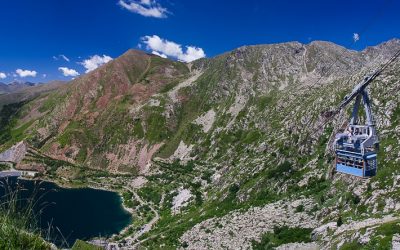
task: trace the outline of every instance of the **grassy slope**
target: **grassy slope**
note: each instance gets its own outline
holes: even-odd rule
[[[1,227],[0,232],[0,249],[5,249],[26,250],[24,249],[41,250],[50,249],[50,245],[46,242],[43,239],[40,235],[32,233],[26,230],[22,229],[17,225],[16,225],[15,221],[10,221],[4,218],[0,218]],[[4,217],[1,214],[0,217]]]
[[[29,206],[25,209],[16,209],[16,196],[12,195],[9,201],[2,200],[0,207],[0,249],[5,249],[26,250],[24,249],[41,250],[50,249],[50,244],[44,241],[42,233],[37,229],[33,216],[31,213],[31,209]]]
[[[175,113],[169,121],[159,115],[165,110],[165,93],[160,96],[161,107],[144,106],[144,115],[134,121],[125,115],[130,105],[129,99],[121,99],[112,103],[100,117],[95,127],[90,129],[96,131],[93,137],[86,129],[87,125],[82,121],[71,123],[57,139],[62,145],[68,145],[77,140],[85,148],[97,145],[98,157],[105,150],[125,142],[129,136],[146,139],[151,142],[166,140],[165,146],[161,149],[160,156],[167,157],[173,153],[181,141],[195,146],[193,155],[197,155],[197,160],[188,165],[159,163],[160,172],[147,178],[151,180],[139,194],[147,200],[156,204],[161,213],[161,219],[154,230],[142,238],[155,237],[145,243],[148,247],[156,248],[163,244],[169,247],[179,246],[179,238],[184,232],[205,219],[224,215],[233,210],[259,206],[284,198],[296,198],[302,195],[314,198],[318,205],[315,210],[334,209],[340,213],[344,221],[366,218],[373,208],[364,202],[373,191],[365,191],[362,202],[355,200],[345,181],[340,179],[333,181],[327,177],[332,165],[332,152],[327,151],[327,143],[344,121],[338,119],[319,127],[317,121],[321,113],[336,106],[351,86],[346,85],[347,76],[305,89],[297,84],[295,80],[283,75],[277,75],[278,81],[273,84],[262,78],[260,61],[261,52],[256,48],[245,54],[243,61],[236,60],[237,52],[228,53],[211,60],[200,60],[194,67],[206,67],[205,72],[193,86],[181,90],[180,95],[186,97],[182,105],[174,107]],[[398,105],[390,115],[391,126],[380,123],[378,130],[393,129],[398,123],[399,115],[398,94],[388,98],[382,93],[396,89],[395,77],[400,75],[396,65],[383,76],[388,79],[393,76],[389,82],[384,84],[380,81],[371,86],[371,95],[380,102],[379,109],[374,107],[378,121],[382,121],[387,114],[383,114],[379,111],[391,101]],[[370,182],[385,186],[393,184],[393,174],[398,174],[396,156],[399,148],[398,135],[386,132],[381,134],[381,143],[385,149],[390,146],[394,149],[390,152],[380,152],[380,168],[378,176],[372,178]],[[249,96],[245,106],[227,129],[233,117],[227,111],[234,101],[242,86],[243,82],[239,73],[244,70],[250,74],[252,83],[245,93],[255,93]],[[180,215],[172,216],[170,209],[172,198],[176,193],[176,189],[182,186],[191,190],[194,195],[194,201]],[[192,122],[196,117],[213,108],[218,114],[211,132],[206,134]],[[215,172],[223,173],[223,179],[215,184],[210,178]],[[102,130],[112,135],[97,142],[90,139],[100,137]],[[298,183],[307,175],[312,175],[305,186],[299,187]],[[283,90],[279,90],[279,83],[288,80],[291,84]],[[146,82],[152,70],[145,74],[141,74],[139,78]],[[384,215],[383,206],[379,206],[377,216]],[[163,193],[166,197],[163,204],[157,204]],[[381,204],[388,195],[393,196],[397,194],[389,194],[378,199]],[[176,82],[172,82],[165,88],[170,89]],[[327,216],[326,222],[337,218]],[[270,68],[269,75],[278,69]],[[265,149],[259,150],[262,143],[266,145]],[[82,152],[82,163],[86,157]],[[161,62],[155,61],[155,68]]]
[[[103,248],[90,244],[80,240],[77,240],[72,248],[72,250],[99,250],[103,249]]]

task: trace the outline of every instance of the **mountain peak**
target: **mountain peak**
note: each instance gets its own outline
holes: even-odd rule
[[[120,56],[125,56],[123,55],[128,56],[128,55],[131,56],[138,56],[149,55],[149,53],[145,52],[146,51],[130,48],[132,49],[129,49]]]

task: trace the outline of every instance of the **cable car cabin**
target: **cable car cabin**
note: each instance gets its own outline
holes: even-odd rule
[[[336,159],[336,171],[339,172],[360,177],[370,177],[375,175],[377,170],[377,154],[375,146],[376,137],[374,127],[363,125],[349,125],[345,132],[337,134],[335,139]]]
[[[379,140],[375,129],[375,125],[371,108],[371,104],[367,90],[368,85],[386,68],[400,56],[400,49],[379,69],[371,75],[367,76],[353,88],[352,92],[345,96],[336,112],[340,111],[351,102],[354,101],[353,110],[349,124],[345,132],[337,134],[335,138],[336,166],[336,171],[343,173],[361,177],[370,177],[376,175],[377,169],[377,152],[379,145]],[[363,103],[365,115],[364,121],[365,121],[364,125],[359,124],[360,120],[358,116],[361,103]]]

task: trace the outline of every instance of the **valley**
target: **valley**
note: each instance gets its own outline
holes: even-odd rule
[[[107,239],[108,245],[123,249],[147,248],[152,249],[269,249],[373,249],[377,246],[387,249],[399,243],[400,233],[399,165],[400,107],[400,62],[396,61],[383,72],[369,88],[381,146],[378,156],[379,168],[376,176],[362,179],[334,172],[334,152],[332,146],[335,134],[348,124],[350,106],[329,122],[325,122],[324,114],[334,109],[362,78],[390,58],[400,47],[400,40],[394,39],[361,51],[353,51],[330,42],[316,41],[306,44],[295,42],[265,45],[244,46],[211,58],[202,58],[187,64],[135,50],[131,50],[95,70],[77,78],[62,86],[30,97],[19,102],[5,104],[0,111],[0,162],[11,163],[18,170],[37,171],[40,179],[49,180],[66,187],[90,187],[115,191],[122,196],[124,205],[134,218],[129,226],[117,234]]]

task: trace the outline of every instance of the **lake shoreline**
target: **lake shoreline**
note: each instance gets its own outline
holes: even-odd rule
[[[83,189],[88,188],[92,189],[99,190],[116,193],[120,196],[121,201],[121,205],[124,209],[126,211],[130,214],[133,215],[133,212],[131,208],[127,207],[124,203],[123,194],[122,195],[123,190],[119,190],[110,188],[108,188],[105,186],[101,187],[88,183],[81,185],[83,186],[76,187],[69,185],[65,185],[61,182],[55,180],[51,180],[40,178],[38,179],[41,180],[51,182],[55,184],[60,187],[70,189]],[[29,178],[25,178],[28,179],[29,181]],[[30,179],[33,180],[35,179]]]
[[[69,185],[63,182],[58,181],[53,179],[40,177],[30,178],[25,177],[21,176],[19,179],[35,181],[35,180],[48,182],[53,183],[62,188],[69,189],[85,189],[89,188],[90,189],[99,190],[116,193],[120,196],[121,201],[121,205],[125,211],[126,211],[131,215],[133,215],[133,212],[131,208],[127,207],[124,203],[123,195],[122,194],[123,190],[119,190],[110,188],[105,187],[107,186],[100,187],[95,185],[89,184],[91,183],[82,184],[82,186],[77,186]],[[125,228],[122,230],[121,231],[125,230]]]
[[[107,187],[106,185],[100,187],[101,183],[94,185],[89,182],[87,182],[77,185],[72,183],[67,183],[67,180],[62,181],[64,180],[50,178],[45,176],[35,177],[30,177],[20,176],[16,177],[21,180],[28,181],[32,181],[52,183],[53,184],[60,188],[67,189],[73,189],[77,190],[82,189],[89,189],[105,191],[114,193],[118,195],[120,200],[120,204],[124,211],[128,213],[132,220],[134,213],[133,209],[126,206],[124,201],[123,194],[124,190],[120,190]],[[115,233],[107,237],[108,240],[116,236],[121,236],[133,225],[130,223],[123,228],[117,233]],[[89,240],[97,239],[94,237]],[[7,176],[1,177],[6,178]]]

